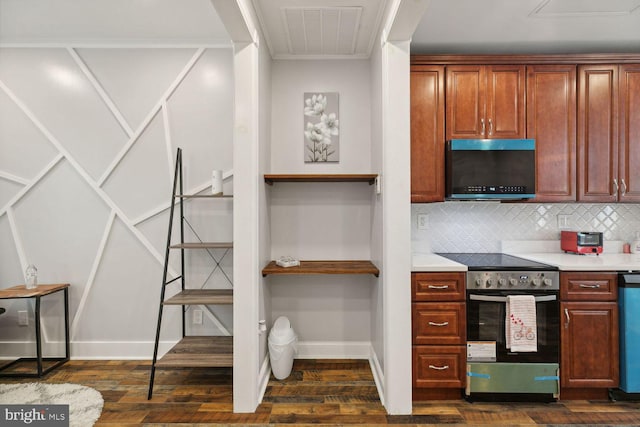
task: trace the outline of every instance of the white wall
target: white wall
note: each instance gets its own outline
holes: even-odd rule
[[[374,368],[378,370],[377,374],[382,380],[385,365],[384,352],[385,339],[384,334],[384,284],[385,271],[383,260],[383,203],[385,196],[384,192],[379,195],[375,195],[372,201],[372,216],[371,259],[382,271],[381,278],[375,282],[371,288],[371,338],[375,364]],[[372,146],[371,150],[373,170],[382,171],[384,163],[383,152],[383,114],[382,97],[383,85],[382,54],[381,45],[376,44],[373,48],[370,61],[371,73],[371,130],[372,134],[371,141]],[[383,384],[381,384],[382,394],[384,394]]]
[[[371,143],[370,66],[367,60],[306,60],[302,61],[272,61],[272,117],[270,173],[371,173]],[[371,259],[371,216],[373,187],[365,183],[277,183],[267,189],[270,209],[268,213],[272,260],[286,254],[302,259]],[[280,314],[289,317],[301,343],[299,357],[368,357],[371,335],[371,284],[374,278],[367,276],[297,276],[268,276],[265,281],[270,292],[272,322]],[[303,109],[305,92],[339,92],[340,145],[340,161],[336,163],[304,163],[304,130]]]
[[[232,54],[230,48],[33,48],[0,48],[0,286],[7,287],[23,282],[23,270],[29,262],[37,265],[39,283],[70,283],[72,358],[151,358],[159,300],[175,152],[178,146],[184,149],[185,190],[207,192],[212,169],[232,170],[233,74]],[[232,201],[220,200],[186,208],[194,230],[204,240],[232,240]],[[188,254],[189,285],[230,288],[232,253],[214,252]],[[2,301],[8,312],[0,318],[1,356],[14,356],[24,341],[33,340],[32,328],[17,326],[17,310],[33,310],[23,301]],[[215,316],[205,312],[205,325],[197,330],[220,334],[233,329],[231,310],[216,312],[224,328],[214,326]],[[164,341],[173,341],[180,335],[175,309],[165,319]],[[59,340],[63,336],[45,332],[49,341]],[[226,180],[225,191],[232,192],[231,180]],[[51,317],[61,317],[53,307]],[[214,266],[217,259],[225,272]]]
[[[271,173],[371,173],[370,69],[368,60],[300,60],[296,61],[278,60],[273,62],[272,77],[273,108],[272,115]],[[338,92],[340,107],[340,163],[304,163],[304,122],[302,113],[304,102],[304,92]]]

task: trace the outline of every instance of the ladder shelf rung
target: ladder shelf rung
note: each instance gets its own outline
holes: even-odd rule
[[[186,199],[193,198],[233,198],[233,195],[223,195],[203,194],[177,194],[173,197],[178,198]]]
[[[219,248],[233,248],[233,242],[188,242],[190,243],[177,244],[171,245],[170,248],[175,249],[196,249]]]
[[[156,367],[233,367],[233,336],[187,336],[180,341],[161,358],[156,361]]]
[[[227,304],[233,304],[233,289],[185,289],[164,301],[163,305],[204,305]]]

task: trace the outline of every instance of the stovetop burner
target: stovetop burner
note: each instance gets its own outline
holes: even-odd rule
[[[437,253],[439,255],[459,263],[467,266],[469,271],[514,270],[549,271],[557,270],[556,267],[510,255],[499,253]]]

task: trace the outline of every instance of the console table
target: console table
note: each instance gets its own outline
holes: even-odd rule
[[[20,358],[6,364],[0,368],[0,376],[41,377],[69,360],[70,350],[68,289],[70,284],[43,284],[36,287],[37,288],[27,289],[24,284],[4,289],[0,289],[0,300],[5,299],[16,299],[35,298],[35,322],[36,344],[36,358]],[[40,312],[41,298],[60,291],[64,292],[64,319],[65,341],[65,353],[64,357],[51,357],[43,358],[42,353],[42,345],[41,322]],[[35,361],[37,366],[37,372],[32,373],[28,372],[2,372],[7,368],[23,361]],[[52,361],[56,363],[43,369],[43,361]]]

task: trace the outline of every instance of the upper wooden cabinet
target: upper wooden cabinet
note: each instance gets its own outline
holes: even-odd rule
[[[578,200],[586,202],[617,202],[618,186],[617,174],[618,160],[618,65],[583,65],[578,67],[578,125],[577,129],[578,147]]]
[[[525,138],[525,65],[452,65],[446,67],[446,118],[447,122],[446,131],[446,139],[485,138]]]
[[[591,54],[587,55],[505,55],[469,56],[449,55],[413,56],[411,69],[411,191],[413,203],[444,201],[445,181],[444,142],[449,139],[484,138],[530,138],[536,140],[536,196],[531,202],[640,202],[640,54]]]
[[[444,66],[411,66],[411,96],[411,202],[416,203],[443,201],[445,189],[444,161]]]
[[[591,202],[640,202],[640,145],[632,143],[640,136],[640,65],[636,64],[587,65],[578,67],[578,201]]]
[[[640,80],[640,64],[620,65],[619,78],[619,151],[618,176],[620,181],[619,198],[620,202],[640,202]]]
[[[536,196],[534,202],[576,201],[576,65],[529,65],[527,69],[527,99],[526,103],[527,127],[527,138],[535,139],[536,147]]]

